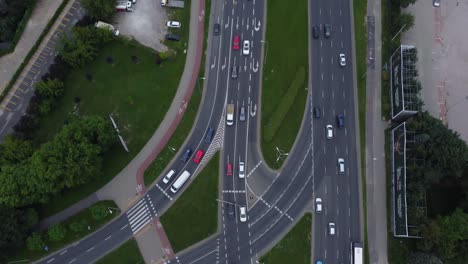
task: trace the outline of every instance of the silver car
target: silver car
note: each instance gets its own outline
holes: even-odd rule
[[[241,106],[239,114],[239,120],[241,121],[245,121],[246,117],[246,110],[245,106]]]

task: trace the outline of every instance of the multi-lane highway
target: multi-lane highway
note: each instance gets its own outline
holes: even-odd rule
[[[350,241],[362,241],[360,236],[359,193],[357,169],[353,74],[352,67],[351,23],[349,2],[341,0],[324,0],[310,1],[311,25],[321,25],[320,39],[309,39],[311,82],[303,123],[294,148],[280,172],[271,172],[262,162],[258,147],[258,113],[260,81],[262,64],[262,47],[264,31],[265,1],[261,0],[213,1],[210,30],[206,88],[200,111],[193,131],[182,151],[188,148],[194,153],[201,148],[205,153],[202,165],[221,147],[223,172],[221,176],[222,188],[219,192],[220,207],[219,232],[207,240],[175,256],[177,263],[253,263],[280,238],[300,219],[306,208],[311,208],[315,197],[323,198],[324,212],[314,215],[314,259],[322,259],[326,263],[349,263]],[[190,181],[175,195],[169,190],[170,186],[159,179],[140,200],[125,213],[105,227],[81,241],[42,260],[41,263],[92,263],[140,231],[148,224],[159,217],[183,191]],[[193,174],[197,174],[200,165],[192,161],[192,157],[185,163],[175,159],[166,172],[174,168],[178,175],[186,170]],[[232,126],[225,125],[226,104],[235,104],[235,120]],[[217,130],[211,145],[204,142],[206,130],[210,127]],[[346,167],[345,174],[339,175],[337,169],[337,158],[344,158]],[[344,128],[336,129],[336,116],[339,112],[344,115]],[[327,140],[325,127],[329,123],[335,127],[332,139]],[[246,222],[240,222],[239,207],[248,207]],[[331,38],[324,38],[323,24],[332,24]],[[337,231],[333,237],[327,233],[328,222],[335,222]],[[245,178],[239,178],[239,161],[246,163]],[[339,67],[338,53],[346,54],[347,66]],[[320,119],[314,119],[312,111],[314,105],[321,109],[322,115]],[[246,121],[239,120],[239,110],[243,105],[246,109]],[[249,42],[249,53],[245,56],[242,51],[244,39]],[[239,50],[233,50],[233,40],[237,35],[240,39]],[[215,23],[220,24],[220,35],[211,35]],[[237,79],[232,77],[232,67],[238,67]],[[227,164],[232,164],[232,176],[227,175]],[[234,209],[234,214],[229,213],[231,204]]]

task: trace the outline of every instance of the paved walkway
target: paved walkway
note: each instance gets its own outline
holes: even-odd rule
[[[368,38],[367,57],[368,67],[367,65],[366,94],[367,99],[366,106],[366,180],[367,204],[367,219],[368,241],[370,263],[377,264],[388,264],[387,249],[387,228],[386,195],[387,191],[386,186],[384,142],[385,142],[384,131],[387,126],[387,122],[382,121],[381,102],[381,67],[382,63],[381,52],[381,0],[368,0],[367,5],[367,18]]]
[[[54,14],[62,2],[64,0],[38,0],[35,8],[30,18],[22,35],[13,52],[4,56],[0,57],[0,94],[6,85],[11,79],[13,75],[24,60],[27,54],[37,41],[47,24]]]

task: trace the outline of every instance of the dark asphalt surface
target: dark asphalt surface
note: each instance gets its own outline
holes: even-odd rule
[[[303,126],[298,139],[300,143],[291,152],[279,176],[266,175],[262,178],[272,179],[264,194],[248,211],[248,222],[240,223],[238,207],[247,205],[247,199],[245,179],[238,179],[238,161],[246,162],[246,175],[261,161],[257,149],[257,116],[248,115],[245,122],[238,121],[238,107],[258,104],[259,71],[255,71],[260,60],[264,25],[257,31],[253,25],[263,20],[265,2],[261,0],[246,1],[226,1],[223,7],[215,5],[212,9],[214,21],[210,21],[211,27],[217,20],[221,25],[221,36],[212,37],[210,49],[210,67],[204,99],[195,129],[184,148],[191,148],[194,154],[197,149],[207,150],[209,145],[203,142],[207,127],[216,128],[226,118],[222,115],[226,103],[236,103],[235,124],[230,127],[220,126],[224,130],[222,180],[221,200],[236,204],[236,216],[228,216],[226,203],[221,203],[221,219],[220,232],[192,248],[177,255],[170,263],[255,263],[261,253],[273,246],[272,242],[277,240],[298,221],[315,197],[321,197],[324,204],[324,213],[314,216],[314,257],[328,263],[349,263],[350,241],[360,241],[358,181],[354,121],[355,116],[354,109],[350,17],[349,3],[345,1],[311,1],[310,10],[312,24],[332,23],[332,38],[324,39],[322,28],[320,40],[309,40],[312,47],[312,81]],[[122,216],[80,242],[44,259],[39,263],[92,263],[117,247],[143,228],[155,218],[161,215],[189,184],[188,182],[174,197],[169,190],[170,185],[163,184],[160,178],[157,184],[149,188],[145,196]],[[345,117],[345,128],[335,130],[333,140],[327,140],[325,136],[325,126],[330,123],[336,127],[336,113],[343,113]],[[168,169],[176,169],[178,176],[182,171],[197,172],[199,167],[191,159],[186,163],[176,162]],[[337,173],[337,157],[345,158],[346,172],[343,176]],[[243,39],[251,40],[250,56],[243,56],[241,52]],[[319,120],[312,118],[312,105],[321,107],[323,115]],[[327,233],[328,222],[336,222],[337,234],[331,238]],[[233,35],[240,35],[241,47],[239,51],[232,50]],[[238,79],[231,79],[231,69],[235,60],[240,69]],[[347,67],[339,67],[338,56],[341,51],[347,55]],[[233,177],[225,176],[226,163],[233,163]],[[259,166],[255,174],[272,174],[265,167]]]
[[[26,112],[30,100],[34,93],[34,86],[37,82],[41,81],[41,77],[48,72],[48,68],[53,62],[58,52],[56,46],[60,41],[64,33],[68,32],[73,25],[84,16],[84,10],[80,5],[80,0],[74,0],[72,7],[66,14],[57,29],[53,32],[52,36],[48,41],[43,49],[40,51],[38,56],[33,56],[31,59],[33,65],[28,72],[20,75],[16,82],[18,85],[9,92],[13,94],[6,103],[2,103],[2,107],[0,109],[0,142],[2,142],[5,136],[13,132],[13,127]]]

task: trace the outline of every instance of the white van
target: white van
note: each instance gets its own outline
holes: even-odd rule
[[[163,183],[166,184],[168,183],[176,172],[175,170],[170,170],[165,176],[163,179]]]
[[[182,187],[189,178],[191,175],[188,171],[184,171],[177,179],[174,183],[170,189],[174,194]]]

